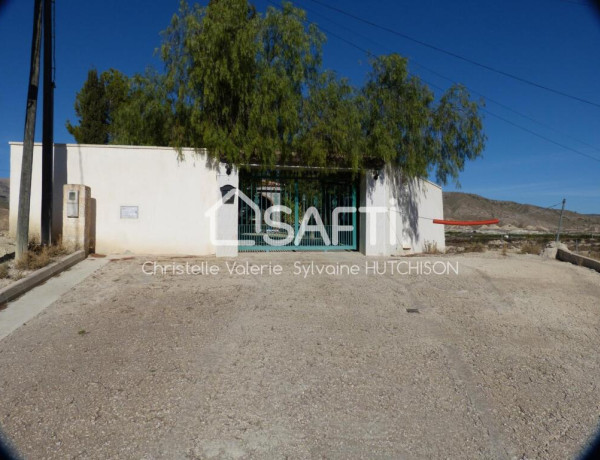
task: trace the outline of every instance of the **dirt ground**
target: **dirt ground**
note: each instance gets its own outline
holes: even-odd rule
[[[15,240],[8,236],[8,231],[0,231],[0,257],[15,251]]]
[[[524,458],[564,459],[576,455],[597,428],[600,411],[600,301],[600,274],[581,267],[529,255],[478,254],[379,260],[458,263],[459,274],[365,274],[367,259],[359,254],[250,254],[238,258],[239,265],[281,264],[282,274],[230,275],[224,261],[211,258],[158,258],[159,264],[217,264],[219,275],[144,275],[144,257],[110,262],[38,316],[0,342],[0,426],[25,458]],[[325,264],[358,265],[357,275],[297,275],[294,263],[309,268]]]

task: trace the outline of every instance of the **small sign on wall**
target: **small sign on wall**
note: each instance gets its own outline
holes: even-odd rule
[[[139,214],[138,213],[138,206],[121,206],[120,209],[120,218],[123,219],[138,219]]]

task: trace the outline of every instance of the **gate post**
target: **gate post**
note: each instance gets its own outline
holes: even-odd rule
[[[294,193],[294,231],[295,236],[298,234],[299,230],[299,197],[298,178],[296,178],[294,182],[295,186]]]
[[[84,185],[76,184],[65,184],[63,190],[63,227],[62,240],[64,245],[69,248],[74,250],[83,249],[87,256],[93,248],[91,246],[92,219],[91,188]]]
[[[360,252],[367,256],[385,256],[390,255],[390,249],[388,243],[388,218],[380,213],[361,212],[360,219],[361,228],[360,245]],[[369,171],[366,172],[361,179],[361,193],[360,202],[365,211],[369,208],[388,208],[388,184],[385,170],[380,170],[374,174]]]
[[[238,196],[234,195],[232,200],[223,201],[224,196],[219,191],[221,201],[220,206],[216,212],[216,219],[217,239],[220,241],[238,241]],[[217,175],[217,184],[220,190],[225,190],[238,189],[239,185],[239,176],[236,168],[227,168],[223,165],[220,165]],[[216,245],[215,249],[217,257],[236,257],[238,254],[238,245]],[[230,172],[224,172],[223,170]]]
[[[352,241],[352,245],[355,250],[357,249],[357,236],[358,232],[357,225],[357,214],[358,210],[357,203],[357,197],[356,186],[354,183],[352,186],[352,205],[356,210],[352,215],[352,224],[353,228]]]

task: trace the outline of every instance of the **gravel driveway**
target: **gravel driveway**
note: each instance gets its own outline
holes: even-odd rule
[[[236,261],[245,269],[262,270],[262,275],[230,274],[224,260],[209,258],[134,258],[111,262],[0,343],[0,426],[25,458],[515,458],[568,458],[577,454],[597,427],[600,410],[600,274],[583,268],[534,256],[487,254],[380,260],[458,263],[459,274],[366,274],[365,262],[373,262],[358,254],[286,254],[247,254]],[[156,259],[158,266],[219,266],[219,274],[145,275]],[[360,267],[356,275],[318,275],[318,269],[328,264]],[[313,268],[309,275],[296,274],[298,266]],[[272,272],[280,264],[281,274]]]

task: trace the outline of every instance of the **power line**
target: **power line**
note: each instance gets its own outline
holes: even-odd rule
[[[579,155],[595,161],[600,162],[600,158],[585,153],[561,143],[530,129],[512,121],[493,112],[488,109],[481,107],[482,111],[512,126],[520,129],[530,134],[546,141],[567,150]],[[440,90],[440,91],[444,91],[444,89],[424,79],[421,79],[427,84]]]
[[[484,94],[476,90],[471,87],[467,87],[470,91],[483,97],[488,101],[498,105],[505,109],[548,129],[558,134],[569,138],[585,146],[600,152],[599,148],[573,136],[558,129],[548,124],[538,120]],[[307,11],[321,17],[335,25],[349,31],[355,35],[360,36],[368,40],[381,47],[388,49],[390,48],[350,28],[336,22],[316,11],[305,7]],[[459,84],[455,80],[433,69],[423,65],[416,61],[411,56],[406,57],[410,57],[411,63],[429,72],[454,84]],[[321,26],[322,30],[335,37],[347,43],[352,46],[357,47],[356,45],[338,35],[326,30]],[[373,54],[360,47],[358,47],[361,51],[371,55]],[[277,5],[273,2],[268,0],[270,4]]]
[[[564,3],[568,3],[581,6],[588,7],[592,7],[593,5],[587,2],[580,2],[573,0],[556,0]]]
[[[600,158],[598,158],[575,149],[553,140],[545,136],[509,120],[486,109],[482,107],[482,111],[509,124],[533,135],[555,145],[587,158],[595,161],[600,162]]]
[[[481,108],[482,111],[512,126],[522,130],[530,134],[546,141],[567,150],[579,155],[595,161],[600,162],[600,158],[585,153],[561,143],[530,129],[512,121],[493,112],[486,108],[482,107]],[[444,91],[444,89],[424,79],[421,79],[427,84],[440,90],[440,91]]]
[[[480,108],[486,113],[528,133],[571,152],[595,161],[600,162],[600,158],[595,157],[563,144],[556,141],[525,127],[492,112],[485,108]],[[370,57],[376,57],[373,53],[357,44],[347,39],[320,26],[318,27],[326,33],[344,42],[350,46],[364,53]],[[445,90],[439,86],[421,78],[427,84],[441,91]],[[280,7],[272,1],[266,0],[270,3],[278,7]]]
[[[596,161],[600,162],[600,159],[555,141],[543,135],[511,121],[488,110],[482,107],[482,111],[528,133],[574,153]],[[373,53],[366,49],[347,39],[320,26],[318,27],[327,34],[332,36],[342,41],[370,57],[376,57]],[[427,84],[441,91],[445,91],[441,87],[421,78]],[[280,6],[270,0],[267,1],[278,8]]]
[[[590,105],[600,108],[600,104],[547,86],[491,66],[477,61],[459,54],[431,44],[398,31],[371,21],[339,8],[329,5],[318,0],[308,0],[314,3],[347,16],[376,28],[383,30],[423,46],[487,70],[535,87]]]
[[[544,122],[538,120],[531,116],[519,111],[472,88],[465,85],[470,91],[483,97],[487,100],[507,110],[531,121],[532,122],[551,130],[558,134],[569,138],[587,147],[600,152],[600,148],[599,148],[554,127]],[[415,65],[424,69],[452,83],[457,84],[455,80],[421,64],[412,60]]]

